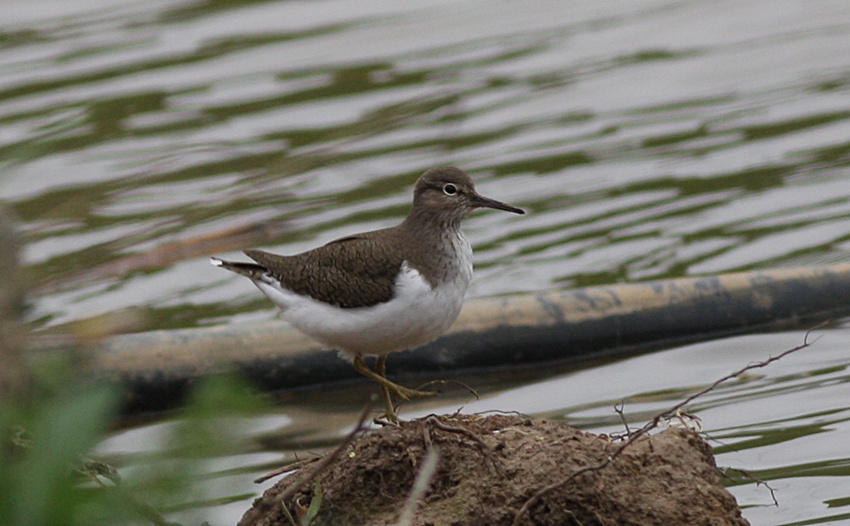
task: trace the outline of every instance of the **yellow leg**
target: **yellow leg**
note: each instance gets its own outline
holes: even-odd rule
[[[387,419],[391,421],[397,421],[397,417],[394,410],[391,395],[394,394],[403,400],[408,400],[412,398],[420,398],[436,396],[437,392],[425,391],[420,391],[403,387],[389,380],[385,376],[385,369],[386,357],[379,357],[376,367],[378,371],[372,371],[365,362],[360,354],[354,357],[353,365],[356,371],[365,376],[370,378],[379,383],[387,414]]]
[[[384,401],[386,418],[393,423],[399,421],[395,412],[395,407],[392,400],[392,396],[388,387],[384,384],[379,382],[382,397]],[[386,379],[386,356],[382,355],[377,358],[375,372],[381,377]]]

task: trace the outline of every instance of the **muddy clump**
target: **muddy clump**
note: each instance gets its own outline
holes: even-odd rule
[[[331,463],[320,467],[316,462],[287,477],[268,490],[243,517],[239,526],[256,525],[271,526],[292,524],[281,506],[285,506],[293,517],[303,516],[320,487],[322,504],[314,507],[311,525],[396,525],[430,447],[439,450],[438,463],[410,524],[419,526],[466,525],[511,525],[524,505],[543,488],[551,487],[522,512],[517,524],[552,525],[746,525],[734,498],[719,484],[720,476],[709,447],[695,432],[674,428],[635,440],[624,452],[602,469],[587,470],[563,484],[557,484],[581,469],[599,465],[622,445],[621,441],[582,432],[562,424],[516,416],[451,416],[430,417],[383,428],[353,440]],[[284,502],[279,499],[292,484],[303,486]],[[310,477],[310,468],[321,467],[315,478]]]

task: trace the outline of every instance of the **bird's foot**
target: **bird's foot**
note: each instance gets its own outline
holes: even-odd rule
[[[388,389],[399,398],[403,400],[407,400],[419,398],[430,398],[438,395],[438,393],[434,391],[423,391],[409,388],[390,382],[393,386],[387,386]]]
[[[417,398],[423,398],[437,396],[438,393],[433,391],[421,391],[407,388],[385,379],[385,382],[380,382],[381,393],[385,408],[385,412],[379,417],[384,419],[391,424],[398,425],[399,421],[399,417],[396,413],[396,407],[393,401],[393,395],[404,401]]]
[[[356,355],[353,364],[356,371],[376,381],[380,385],[382,398],[385,406],[385,412],[383,416],[388,422],[395,424],[399,422],[392,399],[393,395],[404,401],[419,398],[435,397],[439,393],[432,391],[422,391],[405,387],[395,383],[385,377],[385,364],[386,358],[383,356],[379,357],[376,366],[376,371],[371,370],[360,355]]]

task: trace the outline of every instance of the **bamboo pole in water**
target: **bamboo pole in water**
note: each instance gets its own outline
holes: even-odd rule
[[[459,317],[449,332],[438,340],[415,351],[394,353],[388,361],[391,373],[423,373],[467,369],[531,366],[620,355],[759,330],[795,327],[845,315],[850,311],[850,263],[827,266],[746,272],[707,277],[673,279],[467,301]],[[111,336],[97,345],[86,372],[97,378],[121,384],[126,390],[128,412],[159,410],[176,405],[197,379],[225,371],[241,371],[265,389],[286,389],[357,378],[357,372],[346,362],[280,321]]]

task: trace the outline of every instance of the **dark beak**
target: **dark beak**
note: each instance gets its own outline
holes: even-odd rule
[[[502,210],[522,215],[526,213],[524,210],[480,195],[476,193],[470,197],[469,201],[472,206],[476,208],[488,208]]]

